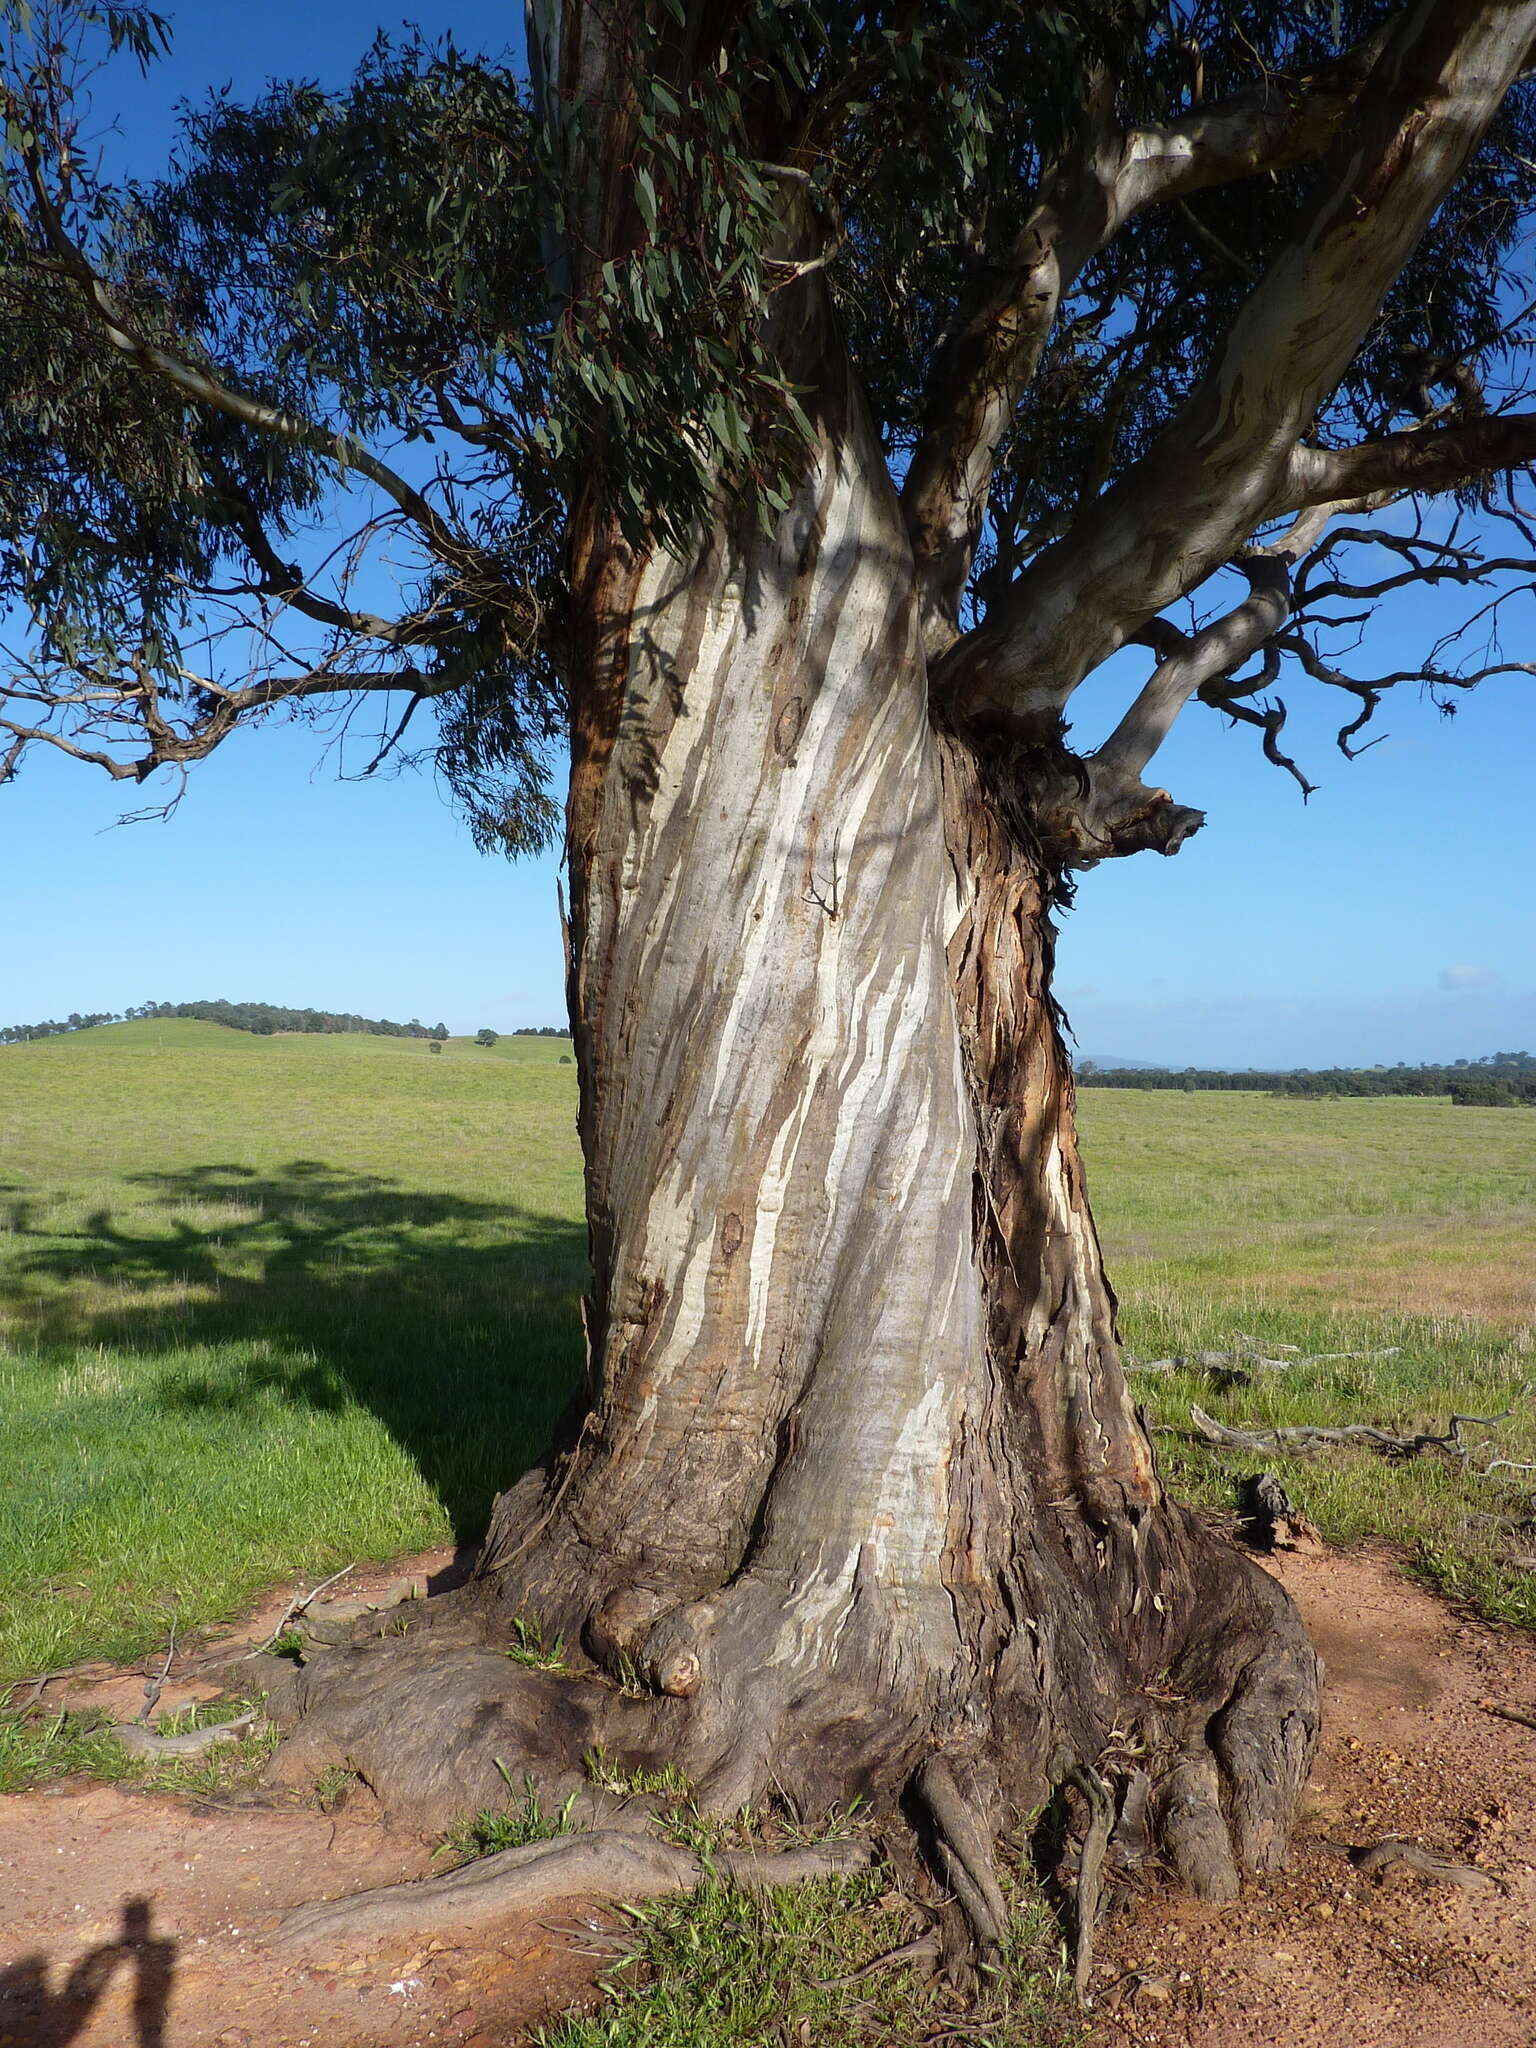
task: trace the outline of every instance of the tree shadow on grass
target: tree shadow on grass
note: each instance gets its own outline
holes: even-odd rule
[[[582,1369],[579,1298],[587,1283],[585,1229],[576,1223],[502,1203],[403,1187],[393,1180],[299,1159],[268,1173],[226,1162],[127,1178],[143,1195],[132,1224],[99,1208],[75,1232],[40,1231],[23,1201],[10,1206],[12,1258],[1,1294],[43,1356],[73,1369],[80,1345],[117,1347],[166,1361],[147,1397],[167,1410],[258,1411],[291,1402],[326,1411],[361,1405],[379,1417],[442,1502],[461,1540],[482,1533],[492,1492],[511,1483],[541,1450]]]

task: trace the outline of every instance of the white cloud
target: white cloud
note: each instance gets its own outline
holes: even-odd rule
[[[1449,966],[1441,970],[1438,977],[1438,985],[1445,990],[1487,989],[1496,985],[1497,977],[1492,969],[1484,965],[1464,963]]]

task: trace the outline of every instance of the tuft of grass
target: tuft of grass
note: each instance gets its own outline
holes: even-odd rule
[[[258,1728],[196,1757],[152,1759],[133,1756],[109,1735],[107,1718],[99,1713],[61,1711],[50,1715],[0,1714],[0,1795],[75,1776],[134,1784],[144,1789],[168,1793],[209,1794],[252,1783],[278,1740],[276,1729]],[[161,1717],[154,1732],[169,1736],[234,1719],[251,1708],[252,1701],[217,1701]]]
[[[452,1855],[457,1864],[574,1832],[574,1792],[552,1813],[545,1811],[532,1776],[524,1777],[520,1803],[507,1809],[485,1809],[453,1826],[445,1836],[438,1853]],[[514,1789],[510,1774],[498,1758],[497,1767],[510,1789]]]
[[[321,1813],[329,1814],[341,1809],[359,1780],[359,1774],[346,1766],[333,1764],[325,1767],[317,1776],[310,1796]]]
[[[621,1796],[688,1796],[692,1789],[690,1781],[675,1761],[669,1759],[657,1768],[635,1767],[626,1769],[616,1764],[599,1744],[582,1758],[582,1769],[593,1784]]]
[[[512,1621],[513,1644],[504,1652],[509,1659],[528,1668],[558,1672],[565,1669],[565,1640],[562,1632],[557,1632],[549,1642],[545,1642],[542,1625],[536,1618],[517,1617]]]
[[[915,1910],[889,1890],[890,1874],[876,1869],[858,1875],[754,1892],[711,1880],[692,1894],[630,1909],[637,1937],[635,1950],[608,1977],[603,2005],[594,2013],[568,2016],[537,2032],[539,2048],[723,2048],[723,2044],[785,2043],[808,2048],[909,2048],[933,2038],[993,2044],[998,2048],[1050,2048],[1082,2039],[1082,2028],[1068,2007],[1069,1981],[1056,1929],[1032,1885],[1015,1883],[1010,1901],[1015,1917],[999,1970],[973,2009],[962,2010],[922,1972],[904,1964],[878,1970],[854,1984],[838,1984],[923,1931]]]

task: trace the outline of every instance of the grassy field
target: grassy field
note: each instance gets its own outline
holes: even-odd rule
[[[1238,1335],[1312,1354],[1395,1348],[1395,1355],[1317,1363],[1221,1393],[1205,1375],[1139,1376],[1132,1383],[1158,1425],[1161,1462],[1176,1491],[1215,1507],[1232,1507],[1235,1476],[1267,1462],[1333,1542],[1350,1543],[1374,1536],[1399,1544],[1422,1574],[1496,1618],[1536,1627],[1536,1573],[1504,1568],[1511,1541],[1475,1516],[1530,1507],[1536,1473],[1509,1475],[1508,1485],[1474,1482],[1434,1455],[1399,1464],[1356,1449],[1294,1459],[1213,1453],[1190,1438],[1190,1402],[1230,1425],[1371,1422],[1404,1434],[1422,1427],[1443,1431],[1451,1412],[1482,1416],[1514,1411],[1494,1430],[1470,1432],[1489,1459],[1536,1460],[1536,1116],[1409,1098],[1308,1101],[1242,1094],[1120,1091],[1083,1090],[1080,1115],[1092,1194],[1121,1302],[1126,1347],[1146,1358],[1228,1347]]]
[[[538,1449],[579,1368],[584,1241],[573,1071],[563,1041],[505,1038],[493,1049],[374,1038],[262,1038],[181,1020],[123,1025],[0,1051],[0,1682],[93,1655],[135,1655],[182,1627],[230,1614],[263,1582],[477,1533],[492,1497]],[[1395,1358],[1311,1367],[1222,1397],[1197,1378],[1143,1382],[1153,1418],[1178,1430],[1193,1398],[1226,1419],[1425,1422],[1505,1408],[1536,1373],[1531,1337],[1536,1250],[1536,1117],[1405,1100],[1310,1103],[1247,1096],[1088,1091],[1081,1102],[1090,1177],[1133,1350],[1154,1354],[1222,1345],[1236,1331],[1314,1352],[1400,1346]],[[1505,1572],[1473,1511],[1498,1507],[1498,1489],[1459,1478],[1436,1460],[1395,1467],[1355,1452],[1278,1468],[1332,1537],[1391,1536],[1434,1576],[1504,1616],[1536,1624],[1536,1575]],[[1176,1484],[1216,1505],[1230,1500],[1231,1473],[1177,1432],[1159,1439]],[[1500,1455],[1536,1459],[1536,1400],[1499,1429]]]
[[[227,1614],[269,1580],[446,1541],[481,1530],[492,1494],[537,1454],[577,1372],[585,1245],[574,1123],[575,1079],[564,1042],[509,1038],[489,1052],[459,1040],[433,1056],[424,1042],[364,1037],[256,1037],[205,1023],[178,1021],[119,1025],[0,1051],[0,1681],[96,1654],[129,1655],[165,1638],[173,1614],[185,1625]]]

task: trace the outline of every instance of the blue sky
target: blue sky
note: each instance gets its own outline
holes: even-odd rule
[[[1289,691],[1292,749],[1321,788],[1304,808],[1294,782],[1261,760],[1255,734],[1194,705],[1156,761],[1155,778],[1209,814],[1209,825],[1172,861],[1145,854],[1086,874],[1060,939],[1059,986],[1083,1052],[1194,1064],[1279,1065],[1451,1058],[1536,1045],[1536,678],[1490,681],[1445,719],[1410,693],[1387,699],[1376,728],[1391,736],[1351,766],[1332,746],[1337,707],[1318,689]],[[81,766],[39,759],[0,798],[0,857],[11,880],[0,970],[0,1022],[219,994],[446,1022],[455,1030],[550,1023],[564,1017],[553,860],[509,864],[480,856],[429,776],[341,783],[323,733],[276,727],[237,737],[193,774],[186,798],[170,820],[115,829],[123,792]],[[149,169],[163,153],[175,99],[227,81],[249,91],[269,69],[339,79],[379,24],[403,19],[354,0],[263,6],[257,42],[248,10],[216,1],[174,17],[175,52],[143,81],[121,65],[97,85],[98,110],[119,115],[121,160]],[[1379,672],[1404,665],[1451,621],[1455,599],[1420,592],[1378,618],[1361,664]],[[411,18],[484,46],[519,36],[521,7],[468,3],[417,8]],[[1103,735],[1143,671],[1133,664],[1092,679],[1073,706],[1079,744]],[[1512,658],[1536,656],[1529,609],[1506,635]]]

